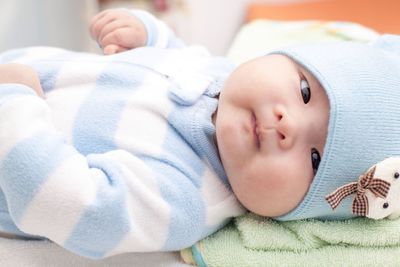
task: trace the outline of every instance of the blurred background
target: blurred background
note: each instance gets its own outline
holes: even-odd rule
[[[397,13],[400,9],[400,0],[249,0],[0,0],[0,52],[12,48],[36,45],[44,45],[55,46],[80,51],[100,52],[96,44],[89,38],[88,25],[91,17],[103,9],[121,7],[146,9],[165,21],[186,43],[205,45],[214,55],[224,55],[238,30],[246,21],[260,17],[265,17],[273,19],[326,19],[353,20],[381,31],[394,32],[400,30],[399,19]],[[320,6],[323,2],[321,9],[303,9],[304,5],[311,6],[316,4]],[[386,28],[379,28],[379,23],[385,23]],[[373,17],[373,23],[368,25],[369,17]],[[351,19],[346,18],[346,14],[351,14]],[[370,10],[364,10],[366,5]],[[337,11],[334,7],[340,7]]]

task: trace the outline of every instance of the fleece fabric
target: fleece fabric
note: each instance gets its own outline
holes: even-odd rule
[[[185,262],[201,267],[212,266],[224,267],[291,266],[307,267],[328,266],[399,266],[400,262],[398,255],[400,251],[400,220],[374,220],[363,218],[358,218],[346,220],[318,220],[312,219],[283,222],[257,216],[250,213],[243,216],[235,218],[232,223],[228,225],[223,229],[199,242],[191,248],[181,251],[181,255]]]

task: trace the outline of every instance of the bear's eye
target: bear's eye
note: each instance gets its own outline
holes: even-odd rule
[[[400,177],[398,176],[400,176],[398,172],[396,172],[394,174],[394,178],[396,179]]]
[[[385,209],[389,207],[389,203],[387,202],[386,201],[383,205],[384,210]]]

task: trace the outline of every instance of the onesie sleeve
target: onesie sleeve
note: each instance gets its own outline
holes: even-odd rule
[[[172,29],[171,29],[162,21],[158,19],[151,14],[145,11],[141,10],[128,10],[135,16],[140,19],[145,26],[148,36],[146,46],[151,46],[161,48],[181,48],[185,46],[184,42],[179,38],[175,34]]]
[[[127,252],[136,252],[178,250],[191,245],[209,232],[204,221],[199,193],[195,185],[177,174],[173,183],[163,182],[162,177],[157,180],[153,171],[140,159],[124,150],[113,150],[104,153],[83,155],[67,142],[63,135],[54,128],[51,111],[46,101],[36,96],[31,88],[17,84],[1,84],[0,92],[0,186],[5,196],[10,214],[14,222],[20,230],[27,234],[46,238],[75,253],[90,258],[97,259]],[[172,170],[164,168],[165,173]]]

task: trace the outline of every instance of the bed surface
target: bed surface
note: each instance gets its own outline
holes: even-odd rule
[[[123,267],[127,266],[154,267],[186,267],[191,266],[182,263],[178,252],[148,253],[129,253],[120,255],[97,261],[90,260],[76,255],[48,241],[33,241],[13,240],[0,238],[0,266],[24,266],[37,267],[47,266],[68,267],[72,266],[77,267],[106,267],[114,266]]]

